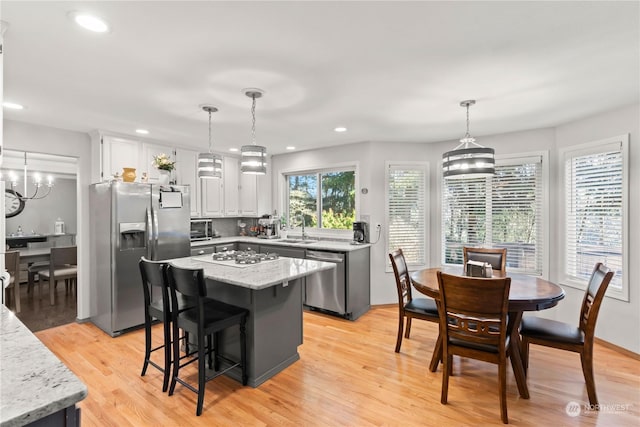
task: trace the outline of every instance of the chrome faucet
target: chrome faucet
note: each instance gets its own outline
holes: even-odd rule
[[[300,215],[302,232],[302,239],[305,240],[308,238],[308,237],[305,231],[305,223],[304,214],[301,213]]]

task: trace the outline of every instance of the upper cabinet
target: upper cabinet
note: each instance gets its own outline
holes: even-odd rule
[[[191,150],[177,148],[176,151],[175,162],[175,178],[178,185],[188,185],[190,188],[190,198],[191,216],[194,217],[200,216],[202,202],[200,181],[197,177],[197,162],[198,152]]]
[[[101,171],[102,173],[101,180],[107,180],[117,174],[121,176],[123,172],[123,168],[135,168],[138,179],[141,177],[141,172],[139,172],[142,147],[138,141],[117,137],[103,136],[101,146],[102,164]]]
[[[137,177],[141,177],[143,173],[146,173],[150,183],[153,182],[159,178],[159,172],[152,164],[155,156],[162,154],[164,154],[169,157],[172,161],[176,161],[176,149],[170,146],[152,143],[144,142],[142,144],[142,152],[141,163],[139,166],[140,170]],[[175,180],[177,177],[175,176],[177,169],[177,163],[176,168],[172,173],[171,180]]]
[[[164,153],[176,162],[171,179],[178,185],[189,185],[190,191],[191,217],[254,217],[271,212],[270,205],[270,174],[263,176],[240,174],[240,159],[232,156],[223,156],[223,179],[198,179],[197,174],[197,151],[123,137],[104,134],[97,132],[91,136],[94,142],[92,146],[92,157],[93,183],[111,179],[115,174],[122,175],[123,168],[136,168],[136,182],[141,182],[145,172],[150,183],[158,182],[158,170],[151,165],[155,156]]]

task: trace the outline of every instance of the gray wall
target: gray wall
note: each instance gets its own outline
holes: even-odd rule
[[[32,233],[32,230],[39,234],[54,234],[54,222],[59,218],[64,220],[66,233],[72,234],[76,234],[77,230],[76,218],[77,214],[77,181],[74,179],[65,179],[61,178],[54,181],[54,186],[48,196],[42,199],[33,200],[27,201],[24,210],[18,215],[14,217],[6,219],[6,234],[15,233],[19,225],[25,233]]]

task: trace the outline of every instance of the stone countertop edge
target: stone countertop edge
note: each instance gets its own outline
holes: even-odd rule
[[[172,265],[183,268],[203,268],[205,277],[208,279],[255,290],[259,290],[282,284],[285,282],[309,275],[321,271],[335,268],[335,264],[326,262],[283,257],[276,260],[264,261],[259,263],[241,267],[208,262],[203,260],[210,258],[211,254],[198,256],[172,259],[167,261]]]
[[[85,398],[89,392],[86,385],[66,366],[7,308],[3,304],[0,315],[0,426],[5,427],[23,426],[73,405]]]
[[[258,245],[270,245],[287,247],[306,248],[313,250],[328,250],[344,252],[348,252],[362,249],[370,247],[371,243],[357,244],[351,244],[351,242],[343,241],[319,240],[312,243],[299,243],[283,242],[284,238],[278,239],[264,239],[255,237],[243,236],[231,236],[227,237],[222,237],[209,240],[195,241],[191,242],[191,247],[194,248],[202,246],[220,245],[233,243],[235,242],[250,243]]]

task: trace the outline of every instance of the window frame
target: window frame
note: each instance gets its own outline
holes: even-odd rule
[[[567,238],[567,223],[568,217],[567,206],[568,202],[565,161],[570,158],[593,154],[603,153],[615,145],[619,145],[622,158],[622,187],[621,191],[622,209],[621,233],[622,237],[622,276],[621,287],[609,286],[604,296],[629,302],[629,230],[629,133],[595,141],[563,147],[559,150],[560,158],[558,169],[559,176],[562,184],[560,234],[562,240],[559,245],[562,249],[560,256],[561,261],[558,274],[561,284],[586,291],[589,279],[579,280],[567,273],[568,251]]]
[[[416,270],[426,268],[429,263],[430,255],[430,246],[427,237],[429,235],[431,211],[430,204],[431,200],[430,187],[430,163],[427,161],[385,161],[385,191],[384,195],[385,211],[385,229],[384,238],[385,252],[388,247],[390,227],[389,200],[389,168],[394,167],[411,166],[423,168],[425,177],[424,186],[425,190],[424,199],[424,219],[425,223],[423,239],[424,245],[424,258],[423,263],[418,263],[407,261],[407,267],[412,270]],[[391,262],[387,255],[385,272],[393,272]]]
[[[291,228],[290,219],[288,193],[289,195],[288,180],[288,176],[293,175],[305,175],[332,172],[341,172],[350,171],[354,172],[355,201],[356,221],[361,220],[360,205],[360,167],[359,162],[347,162],[343,163],[333,163],[329,166],[320,165],[301,168],[296,168],[284,169],[279,172],[279,189],[280,199],[279,203],[281,215],[287,217],[287,229],[296,233],[302,233],[301,227]],[[334,229],[311,227],[305,227],[305,233],[311,231],[314,235],[327,238],[346,239],[353,239],[353,229]]]
[[[509,270],[523,274],[528,274],[543,278],[548,279],[549,275],[550,219],[549,206],[549,176],[550,166],[548,149],[539,151],[505,154],[496,156],[496,166],[505,165],[514,165],[519,162],[526,163],[533,158],[539,158],[541,163],[540,192],[541,196],[540,207],[541,210],[540,215],[541,226],[540,237],[543,240],[539,248],[542,253],[540,254],[541,270],[540,274],[536,275],[512,269]],[[444,177],[439,173],[438,190],[438,201],[440,209],[438,209],[439,240],[440,244],[439,257],[440,264],[444,266],[458,266],[461,264],[447,264],[444,259],[445,247],[444,234],[445,228],[443,223],[444,219],[442,210],[444,202]],[[491,192],[489,192],[487,197],[491,198]]]

